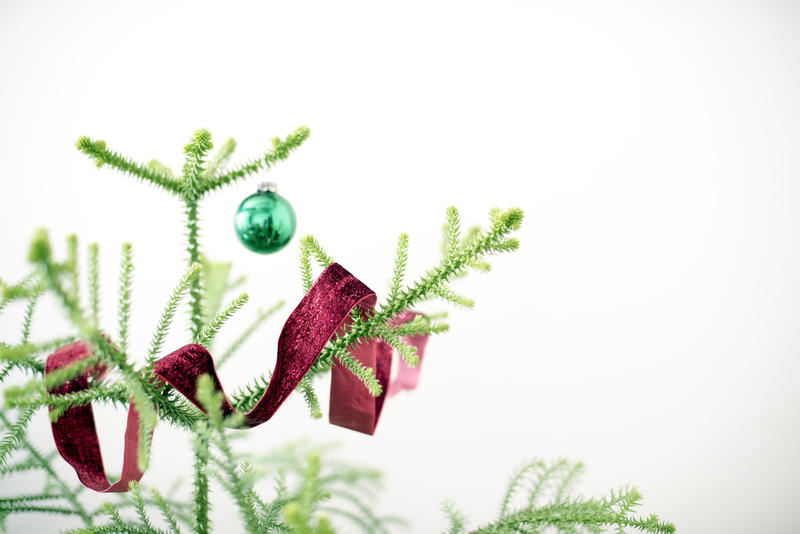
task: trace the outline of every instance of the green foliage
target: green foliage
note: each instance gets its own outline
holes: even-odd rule
[[[205,155],[213,146],[210,132],[204,129],[200,129],[195,131],[189,143],[184,146],[185,161],[182,174],[182,182],[184,198],[193,199],[199,198],[202,193],[201,185],[203,180]]]
[[[97,167],[108,166],[138,179],[144,182],[148,182],[174,194],[180,193],[180,183],[174,179],[157,166],[145,166],[108,149],[104,140],[94,141],[87,137],[81,136],[76,143],[77,149],[92,158]]]
[[[42,291],[41,286],[37,284],[32,290],[28,300],[28,304],[25,313],[23,321],[21,339],[21,343],[23,344],[27,343],[30,333],[33,315],[34,313],[36,304]]]
[[[242,293],[235,298],[219,313],[208,323],[204,326],[202,330],[196,337],[194,341],[199,344],[207,346],[211,343],[225,322],[226,322],[250,299],[246,293]]]
[[[389,299],[395,299],[399,297],[401,291],[406,269],[408,257],[409,239],[408,234],[401,233],[398,238],[393,275],[390,286]]]
[[[49,261],[52,255],[52,251],[47,230],[43,229],[38,229],[33,235],[29,249],[28,260],[33,263],[41,263]],[[8,296],[8,289],[5,290],[6,296]]]
[[[310,131],[307,127],[301,126],[291,133],[283,140],[277,137],[272,138],[272,148],[262,155],[232,169],[209,178],[204,185],[204,192],[219,188],[252,175],[264,169],[269,169],[277,162],[287,159],[291,152],[297,149],[310,135]]]
[[[189,285],[193,279],[200,275],[201,266],[195,263],[190,265],[186,272],[183,274],[170,295],[161,316],[153,336],[148,353],[148,363],[151,365],[160,353],[165,337],[170,327],[178,306]]]
[[[0,476],[4,478],[22,475],[29,476],[35,474],[44,477],[44,486],[41,492],[30,495],[17,495],[0,499],[0,529],[7,517],[16,514],[39,513],[77,516],[85,525],[91,525],[92,521],[91,516],[77,497],[85,489],[81,486],[76,489],[71,487],[61,479],[52,465],[56,453],[44,456],[33,446],[27,435],[26,428],[27,423],[20,425],[28,411],[32,413],[34,409],[25,409],[15,423],[11,423],[8,412],[0,409],[0,423],[5,436],[16,436],[12,453],[17,456],[16,460],[5,464],[0,472]]]
[[[560,460],[550,463],[535,459],[524,464],[513,473],[501,502],[499,516],[495,521],[470,532],[474,534],[500,534],[538,532],[548,528],[564,534],[582,531],[595,533],[604,532],[611,528],[620,533],[630,529],[656,534],[669,534],[675,532],[675,526],[652,515],[646,518],[635,516],[635,509],[641,505],[642,495],[634,488],[624,488],[610,491],[605,497],[591,498],[568,495],[568,491],[583,471],[583,464]],[[449,524],[448,534],[467,533],[464,516],[447,503],[445,509]],[[527,492],[522,506],[514,506],[520,492],[524,492],[527,486]]]
[[[0,382],[5,382],[13,371],[26,376],[28,382],[4,388],[5,409],[0,410],[0,478],[40,474],[45,482],[41,492],[0,496],[0,526],[12,514],[41,513],[72,517],[83,524],[72,532],[161,534],[188,531],[206,534],[212,531],[210,490],[215,484],[237,505],[244,528],[250,532],[284,532],[324,534],[334,532],[385,533],[404,522],[372,511],[380,476],[377,471],[330,460],[327,449],[294,444],[267,454],[241,454],[233,447],[238,417],[222,418],[221,397],[206,375],[198,384],[198,396],[208,414],[203,414],[167,385],[159,383],[152,374],[152,364],[162,353],[165,337],[185,296],[190,324],[184,339],[211,345],[222,327],[248,299],[244,293],[222,306],[227,296],[244,279],[230,280],[231,264],[210,262],[201,254],[200,202],[210,192],[258,173],[285,159],[307,139],[310,131],[302,126],[282,139],[274,138],[268,151],[239,165],[229,165],[236,144],[231,138],[222,143],[214,155],[210,132],[198,129],[184,148],[184,163],[179,176],[155,159],[144,165],[108,149],[105,142],[81,136],[76,146],[99,166],[108,166],[155,186],[179,199],[184,211],[186,270],[169,295],[143,359],[129,353],[133,264],[130,244],[123,245],[118,302],[118,336],[113,341],[100,330],[99,250],[96,243],[88,246],[86,275],[88,302],[80,302],[80,258],[77,237],[68,236],[64,261],[56,261],[46,230],[35,232],[28,254],[33,270],[17,284],[0,281],[0,311],[17,300],[27,303],[17,342],[0,341]],[[164,493],[132,483],[128,492],[90,512],[81,502],[83,487],[66,483],[53,465],[60,460],[55,453],[41,455],[28,438],[28,426],[37,410],[48,406],[53,421],[70,408],[97,401],[124,407],[131,398],[140,416],[139,469],[145,469],[149,459],[151,429],[162,420],[190,434],[194,461],[191,496],[182,501],[173,489]],[[448,327],[443,314],[422,316],[399,326],[388,322],[401,312],[432,298],[469,308],[473,301],[454,292],[449,285],[470,270],[489,271],[487,255],[515,250],[519,243],[511,235],[522,222],[521,210],[491,210],[488,228],[462,231],[458,211],[447,208],[441,262],[412,283],[406,283],[409,241],[406,233],[399,236],[388,298],[369,315],[355,309],[350,326],[328,343],[299,387],[314,419],[323,416],[312,379],[324,373],[336,359],[357,376],[374,396],[382,393],[373,372],[351,357],[347,349],[368,339],[382,339],[396,349],[410,366],[418,362],[416,350],[402,341],[403,336],[444,333]],[[511,481],[497,521],[474,532],[533,532],[549,526],[567,533],[583,528],[592,532],[608,526],[637,528],[650,532],[671,532],[672,526],[655,518],[640,519],[632,514],[641,497],[632,489],[623,489],[599,500],[567,497],[568,487],[581,470],[573,464],[533,462]],[[30,339],[35,309],[45,291],[55,296],[73,327],[70,336],[33,343]],[[43,377],[44,359],[51,351],[78,338],[89,345],[89,357]],[[312,283],[312,261],[324,268],[334,261],[312,236],[300,239],[300,273],[305,291]],[[88,390],[58,395],[45,392],[100,363],[109,370],[106,380],[91,380]],[[259,312],[216,361],[225,363],[284,302]],[[231,397],[238,411],[249,411],[267,388],[269,376],[259,376]],[[449,506],[450,532],[464,532],[465,518]],[[265,481],[272,481],[272,495],[263,495],[258,486]],[[513,505],[523,488],[527,491],[527,505]],[[231,530],[228,524],[219,524],[219,532]]]
[[[19,447],[22,441],[28,424],[35,410],[29,407],[21,412],[16,422],[6,426],[6,432],[0,441],[0,465],[3,465],[12,452]]]
[[[119,326],[118,337],[120,348],[123,353],[127,351],[128,339],[128,327],[130,319],[130,305],[133,265],[132,262],[132,248],[130,243],[124,243],[122,247],[122,255],[120,271],[120,277],[118,313]]]
[[[338,335],[326,345],[310,371],[312,377],[329,369],[334,358],[359,378],[373,395],[381,395],[381,388],[372,370],[364,367],[349,355],[349,350],[362,339],[379,338],[396,348],[410,366],[417,360],[411,347],[405,347],[395,334],[387,331],[386,324],[387,320],[425,300],[436,297],[442,297],[461,306],[470,307],[473,301],[453,293],[447,284],[459,276],[487,254],[505,252],[513,249],[507,236],[518,229],[522,221],[522,211],[515,208],[505,211],[494,209],[490,212],[490,225],[487,230],[470,235],[467,239],[459,241],[460,227],[458,212],[452,207],[447,209],[444,255],[442,261],[415,282],[404,286],[405,268],[407,260],[407,237],[401,235],[398,244],[393,275],[388,299],[377,307],[375,312],[366,317],[354,316],[352,324],[347,327],[345,333]],[[301,273],[307,271],[302,258],[313,254],[321,265],[328,265],[332,261],[312,237],[306,236],[300,244],[310,252],[301,254]],[[419,322],[420,333],[434,334],[444,332],[446,328],[426,329]]]
[[[88,251],[88,281],[90,306],[92,326],[96,329],[99,328],[99,275],[98,271],[99,267],[99,247],[97,243],[89,244]]]

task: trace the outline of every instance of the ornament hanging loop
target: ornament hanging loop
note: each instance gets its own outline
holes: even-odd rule
[[[274,182],[261,182],[258,187],[258,193],[264,193],[268,192],[275,193],[277,192],[277,184]]]

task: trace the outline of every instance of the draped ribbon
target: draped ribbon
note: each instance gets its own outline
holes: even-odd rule
[[[287,319],[279,336],[276,363],[267,389],[255,406],[242,417],[244,427],[255,427],[269,420],[304,377],[327,342],[350,321],[350,312],[357,306],[366,315],[376,304],[376,294],[341,266],[334,263],[325,269]],[[416,387],[420,367],[410,368],[401,360],[395,380],[390,382],[392,348],[381,340],[361,340],[349,350],[351,355],[364,365],[373,369],[382,388],[381,396],[373,397],[360,380],[336,360],[332,369],[329,419],[331,423],[372,435],[375,430],[386,396]],[[122,474],[117,482],[109,484],[104,468],[91,403],[66,409],[51,425],[58,452],[75,470],[81,483],[98,492],[127,492],[129,481],[139,481],[143,474],[138,468],[139,417],[132,402],[128,411],[124,443]],[[214,366],[213,358],[202,345],[189,344],[156,361],[152,370],[159,379],[169,384],[199,408],[204,410],[196,395],[197,378],[205,374],[210,376],[217,391],[223,391]],[[45,375],[90,355],[91,346],[79,341],[59,349],[48,357],[45,366]],[[49,394],[58,395],[85,390],[90,387],[90,379],[97,380],[106,372],[103,366],[90,367],[84,374],[49,390]],[[405,342],[416,347],[421,361],[428,335],[404,336]],[[414,318],[416,312],[406,311],[388,321],[390,325],[400,325]],[[222,413],[228,416],[236,411],[223,394]]]

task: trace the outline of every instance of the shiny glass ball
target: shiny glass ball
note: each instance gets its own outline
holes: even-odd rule
[[[235,213],[234,226],[237,235],[242,244],[251,251],[262,254],[267,254],[275,252],[281,249],[291,240],[296,228],[296,220],[294,210],[286,199],[272,191],[259,191],[243,200]]]

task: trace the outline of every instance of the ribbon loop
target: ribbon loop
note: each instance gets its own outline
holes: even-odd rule
[[[376,294],[341,266],[334,263],[325,269],[287,319],[279,336],[275,368],[266,391],[252,409],[243,416],[243,426],[255,427],[269,420],[304,377],[325,345],[349,320],[351,311],[358,306],[366,314],[375,307]],[[413,389],[416,385],[419,370],[410,368],[401,361],[397,381],[390,386],[392,348],[383,341],[373,340],[359,343],[350,349],[353,357],[374,370],[383,390],[380,396],[373,398],[359,379],[335,361],[332,370],[330,416],[331,423],[369,434],[374,433],[387,393],[392,394],[404,389]],[[138,415],[132,402],[128,411],[122,475],[119,481],[110,485],[105,474],[91,404],[68,408],[51,426],[58,452],[75,470],[83,485],[100,492],[126,492],[130,481],[139,481],[143,474],[137,467],[139,426]],[[189,344],[156,361],[153,368],[154,374],[179,392],[199,408],[203,408],[196,395],[197,382],[200,376],[209,374],[216,390],[223,391],[210,353],[201,345]],[[90,347],[81,341],[59,349],[48,357],[45,367],[45,375],[89,355]],[[83,375],[49,390],[50,394],[64,394],[88,389],[90,376],[104,373],[105,369],[90,368]],[[406,336],[405,341],[416,346],[421,360],[428,335]],[[405,311],[389,323],[397,325],[413,319],[417,313]],[[223,394],[223,416],[235,413],[234,408]]]

